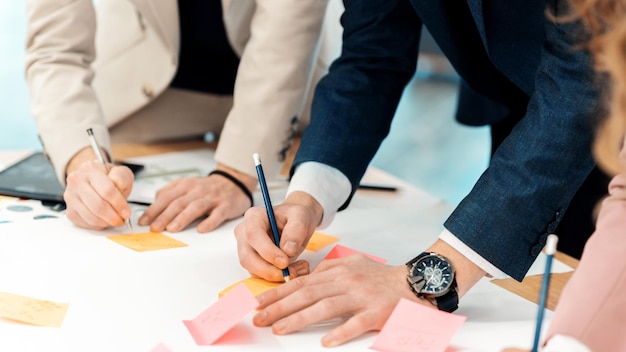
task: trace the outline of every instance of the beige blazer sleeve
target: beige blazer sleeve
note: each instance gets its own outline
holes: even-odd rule
[[[267,179],[275,179],[280,170],[280,166],[293,134],[297,126],[291,123],[295,116],[301,117],[308,93],[312,93],[312,77],[318,58],[320,34],[327,7],[327,1],[313,0],[291,0],[287,1],[257,0],[255,7],[246,11],[237,8],[243,2],[233,1],[227,4],[225,9],[225,21],[232,45],[237,50],[241,50],[241,59],[234,90],[234,105],[226,121],[216,153],[216,161],[255,176],[252,153],[259,153],[263,161]],[[250,31],[234,30],[233,25],[250,22]],[[339,13],[325,19],[338,22]],[[336,33],[336,40],[340,42],[341,33]],[[235,37],[231,33],[239,33],[243,39]]]
[[[31,111],[36,121],[43,146],[55,169],[58,179],[64,184],[66,165],[75,153],[89,145],[86,133],[86,128],[92,128],[98,140],[103,147],[110,149],[108,127],[146,104],[167,87],[176,70],[178,47],[178,14],[175,0],[165,0],[154,2],[147,0],[101,0],[97,2],[97,12],[91,0],[26,0],[27,16],[26,77],[30,93]]]
[[[87,145],[86,128],[93,128],[96,137],[103,146],[109,147],[108,133],[94,92],[91,85],[94,74],[90,66],[95,57],[95,46],[94,42],[96,26],[94,9],[91,0],[26,0],[28,26],[26,49],[26,78],[30,92],[31,112],[35,118],[42,143],[54,166],[60,180],[64,181],[64,169],[69,159],[79,150]]]

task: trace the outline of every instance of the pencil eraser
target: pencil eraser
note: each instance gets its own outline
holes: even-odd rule
[[[556,251],[557,244],[558,240],[558,236],[554,234],[552,234],[548,236],[546,244],[546,248],[545,250],[547,255],[553,255]]]

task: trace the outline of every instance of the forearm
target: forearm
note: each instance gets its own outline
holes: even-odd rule
[[[36,120],[42,143],[51,160],[60,181],[65,183],[65,172],[70,159],[84,147],[89,145],[86,133],[86,128],[93,128],[96,137],[102,146],[109,150],[109,140],[95,95],[90,86],[93,75],[90,65],[95,56],[94,40],[96,20],[92,2],[87,0],[70,1],[30,0],[26,2],[28,26],[26,49],[26,77],[30,92],[31,111]]]

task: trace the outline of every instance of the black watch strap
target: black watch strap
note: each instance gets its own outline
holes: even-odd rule
[[[458,305],[459,301],[458,294],[456,289],[457,285],[456,284],[456,280],[454,280],[452,286],[449,291],[445,294],[441,296],[435,298],[438,309],[444,311],[449,312],[453,312],[458,309]]]

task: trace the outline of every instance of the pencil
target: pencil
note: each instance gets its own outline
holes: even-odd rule
[[[554,253],[555,253],[558,240],[557,236],[553,234],[548,236],[546,244],[546,266],[544,271],[539,300],[539,305],[534,338],[532,352],[538,352],[539,342],[541,333],[541,329],[545,307],[549,290],[551,267]]]
[[[368,184],[359,184],[358,189],[368,190],[383,191],[393,192],[397,191],[397,187],[393,186],[382,185]]]
[[[261,191],[272,232],[274,244],[278,247],[280,247],[280,236],[275,216],[273,210],[269,193],[263,170],[261,163],[260,157],[258,153],[254,153],[253,157]],[[283,268],[282,271],[285,282],[289,282],[290,277],[288,268]]]
[[[99,161],[103,163],[104,166],[107,173],[107,175],[110,170],[107,161],[107,160],[102,152],[102,150],[99,145],[91,128],[90,127],[87,131],[91,146]],[[133,228],[129,218],[124,220],[127,227],[132,234]]]

